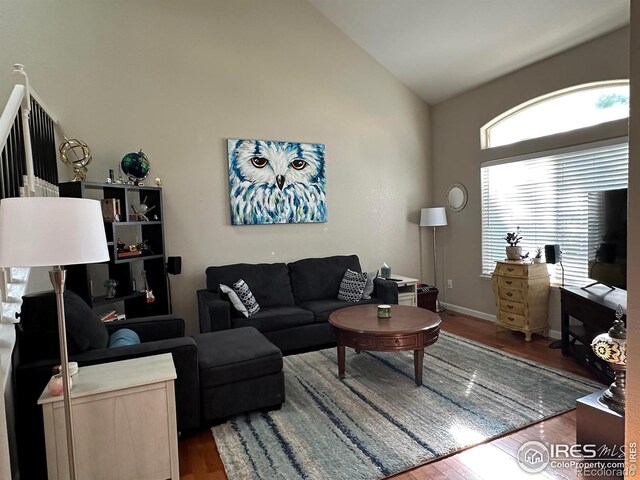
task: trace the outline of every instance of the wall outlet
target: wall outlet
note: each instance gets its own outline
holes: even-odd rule
[[[453,281],[450,279],[448,279],[447,282],[447,288],[449,289],[453,289]]]

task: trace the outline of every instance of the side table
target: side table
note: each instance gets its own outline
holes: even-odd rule
[[[389,279],[395,280],[398,286],[398,304],[416,307],[417,305],[417,291],[418,279],[392,274]]]
[[[140,479],[144,478],[179,479],[178,453],[174,387],[176,375],[171,354],[163,354],[79,368],[78,374],[73,376],[72,405],[77,474],[80,479]],[[48,475],[49,480],[69,478],[63,396],[53,397],[46,387],[38,401],[43,407]]]

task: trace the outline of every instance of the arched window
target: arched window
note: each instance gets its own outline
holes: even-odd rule
[[[552,272],[558,284],[562,278],[566,284],[580,286],[597,280],[606,284],[624,288],[626,284],[626,208],[628,181],[628,138],[617,127],[592,130],[589,143],[562,145],[563,137],[555,149],[541,151],[535,147],[545,143],[532,145],[522,144],[516,156],[498,158],[503,150],[487,151],[489,159],[481,164],[482,246],[482,274],[490,275],[497,261],[504,260],[505,235],[519,227],[523,237],[522,244],[523,254],[531,258],[545,245],[557,244],[561,246],[563,266],[556,265]],[[558,91],[526,102],[495,118],[480,130],[482,147],[486,149],[629,118],[629,83],[627,79],[586,84]]]
[[[606,122],[629,117],[629,80],[615,80],[591,83],[560,90],[528,101],[498,116],[481,128],[481,145],[483,149],[496,147],[522,141],[600,124]]]

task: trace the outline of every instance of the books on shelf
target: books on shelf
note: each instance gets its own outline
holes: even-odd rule
[[[120,320],[125,320],[126,318],[125,314],[120,314],[115,311],[111,311],[101,316],[101,321],[106,322],[108,322]]]

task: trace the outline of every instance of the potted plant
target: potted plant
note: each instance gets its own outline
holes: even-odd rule
[[[506,254],[508,260],[520,260],[522,253],[522,247],[518,246],[518,244],[522,238],[520,234],[520,227],[518,226],[515,232],[508,232],[504,238],[507,242],[510,245],[506,247]]]
[[[533,263],[540,264],[538,263],[543,263],[542,258],[542,253],[543,247],[536,247],[535,254],[535,255],[533,258]]]

